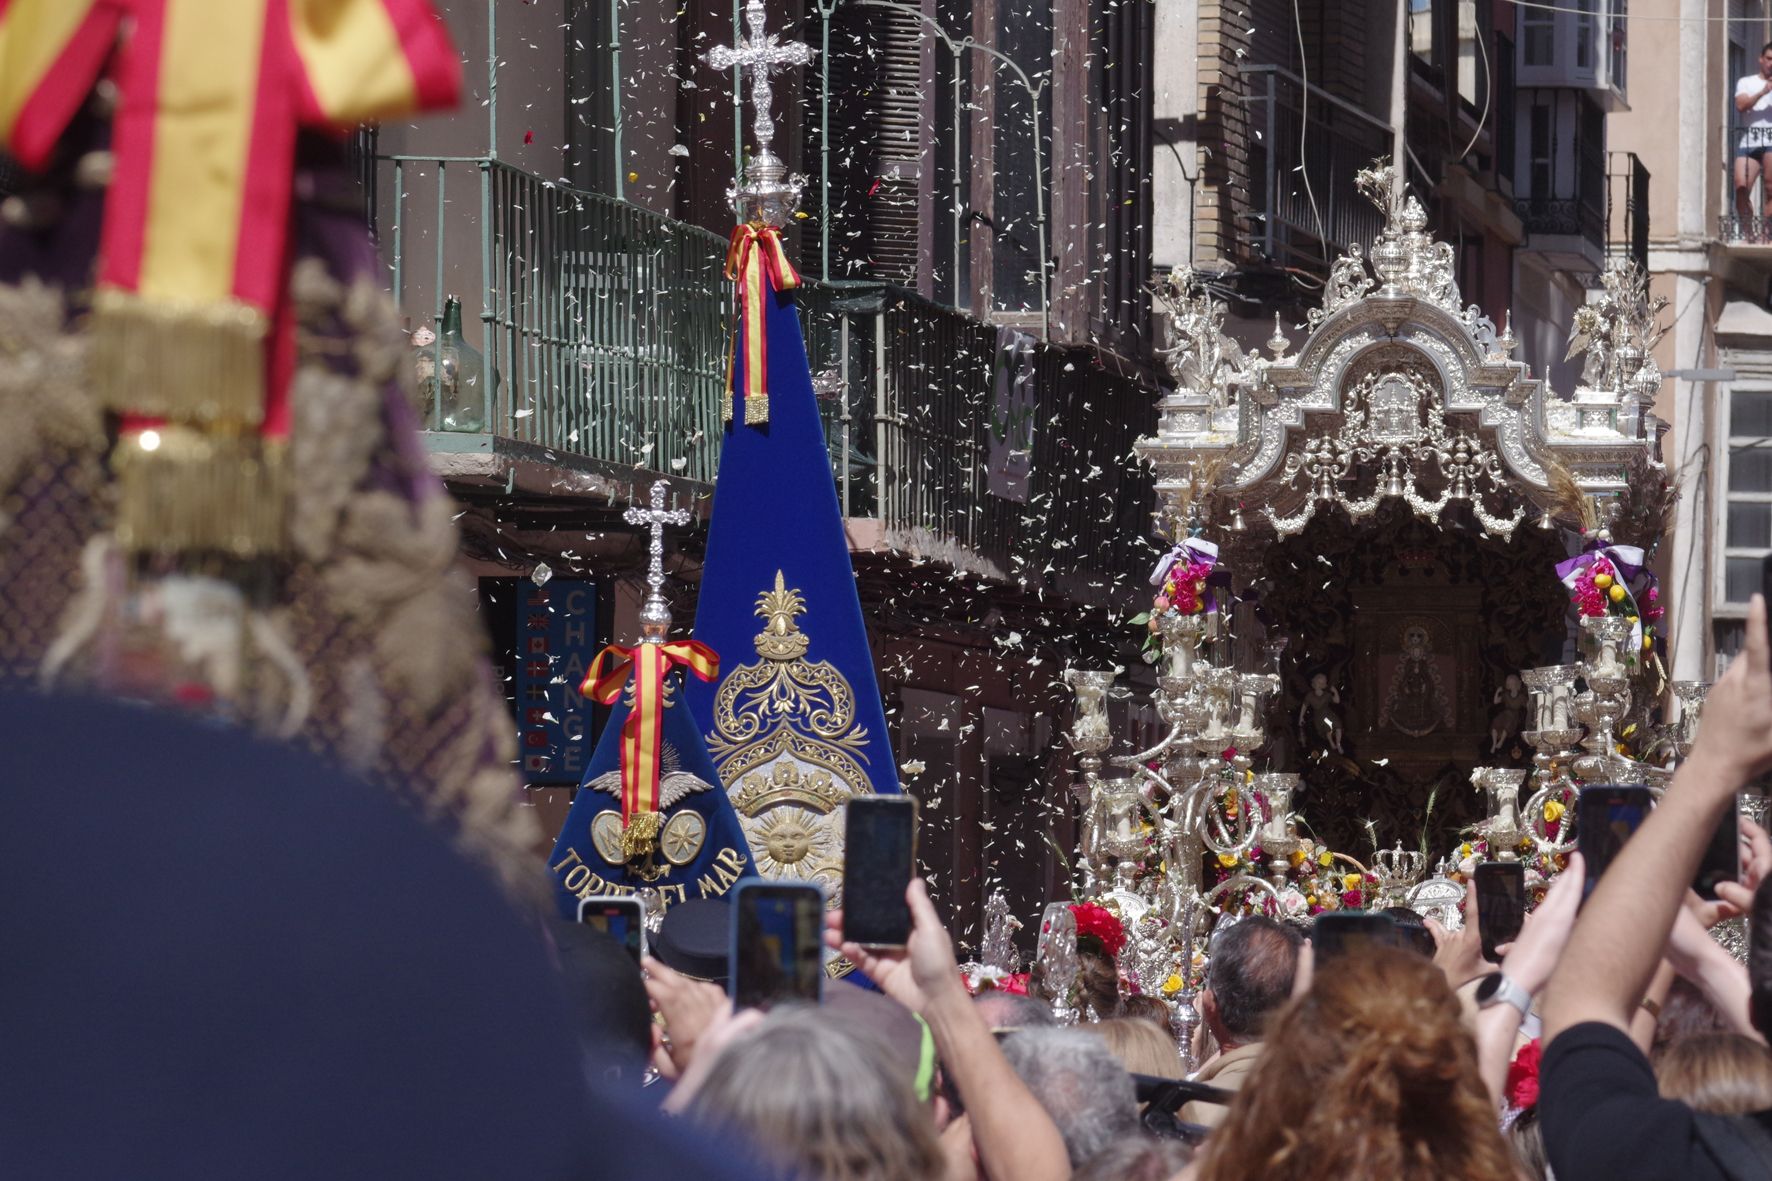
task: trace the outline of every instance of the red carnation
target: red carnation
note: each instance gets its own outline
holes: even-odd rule
[[[1533,1039],[1520,1049],[1508,1067],[1504,1089],[1504,1093],[1510,1107],[1523,1110],[1537,1104],[1539,1096],[1539,1075],[1542,1047],[1539,1039]]]
[[[994,985],[996,990],[1022,996],[1028,995],[1030,972],[1020,972],[1007,975],[997,980]]]
[[[1071,904],[1070,909],[1075,917],[1078,937],[1092,936],[1098,940],[1110,957],[1117,957],[1126,942],[1125,930],[1120,920],[1109,911],[1095,903]]]

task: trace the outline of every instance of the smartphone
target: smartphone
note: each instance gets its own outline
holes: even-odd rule
[[[1583,788],[1578,797],[1578,846],[1584,861],[1585,872],[1583,894],[1585,900],[1629,837],[1646,817],[1652,805],[1652,796],[1647,787],[1632,785],[1597,785]]]
[[[1388,915],[1374,912],[1339,911],[1319,914],[1314,921],[1311,937],[1314,963],[1318,971],[1326,961],[1345,955],[1357,955],[1375,946],[1401,946],[1395,921]]]
[[[1738,805],[1734,801],[1720,820],[1704,853],[1693,882],[1693,888],[1705,901],[1714,901],[1717,897],[1716,888],[1720,883],[1738,881],[1741,875],[1739,821]]]
[[[579,902],[578,922],[604,932],[621,944],[637,965],[646,953],[645,934],[645,906],[638,897],[590,897]]]
[[[733,926],[729,965],[730,992],[737,1008],[765,1008],[784,1001],[802,1001],[815,1004],[820,1000],[824,975],[823,933],[825,906],[824,893],[816,884],[750,879],[740,882],[732,893]]]
[[[842,906],[844,939],[870,948],[903,947],[909,939],[912,919],[905,895],[914,871],[917,817],[917,806],[915,798],[902,794],[853,797],[846,806],[843,891]]]
[[[1525,868],[1522,862],[1491,861],[1479,864],[1474,871],[1482,954],[1491,963],[1500,963],[1499,947],[1516,939],[1522,930],[1526,910]]]

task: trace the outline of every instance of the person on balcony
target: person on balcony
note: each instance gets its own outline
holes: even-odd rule
[[[1767,171],[1764,158],[1768,149],[1772,147],[1772,43],[1768,43],[1760,52],[1757,72],[1739,79],[1735,93],[1735,107],[1741,118],[1741,128],[1733,165],[1736,208],[1743,236],[1755,240],[1761,237],[1761,225],[1755,218],[1752,190],[1763,182],[1768,190],[1762,194],[1762,210],[1766,208],[1765,196],[1772,195],[1772,174]]]

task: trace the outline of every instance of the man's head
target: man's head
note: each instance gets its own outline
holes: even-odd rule
[[[1772,877],[1767,877],[1756,889],[1750,914],[1750,930],[1748,967],[1751,990],[1751,1018],[1755,1028],[1765,1036],[1772,1038],[1772,992]]]
[[[1215,941],[1202,1000],[1203,1016],[1215,1039],[1226,1049],[1260,1040],[1265,1022],[1289,999],[1302,940],[1296,931],[1265,917],[1251,917],[1236,924]]]
[[[1116,1142],[1137,1136],[1139,1129],[1136,1094],[1132,1078],[1101,1039],[1080,1030],[1054,1027],[1025,1029],[1004,1039],[1002,1049],[1016,1072],[1058,1126],[1072,1166],[1079,1167]]]
[[[1009,1030],[1054,1026],[1058,1023],[1049,1005],[1040,999],[1021,994],[992,989],[979,993],[974,1000],[974,1005],[992,1029]]]
[[[1762,47],[1759,57],[1760,70],[1763,75],[1772,75],[1772,41]]]

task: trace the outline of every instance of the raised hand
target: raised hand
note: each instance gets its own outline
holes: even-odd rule
[[[922,880],[914,877],[905,893],[912,917],[912,929],[905,949],[869,949],[842,940],[842,911],[827,914],[825,939],[828,945],[837,949],[880,987],[881,991],[916,1012],[922,1013],[932,999],[946,989],[963,989],[951,939],[941,924]]]

